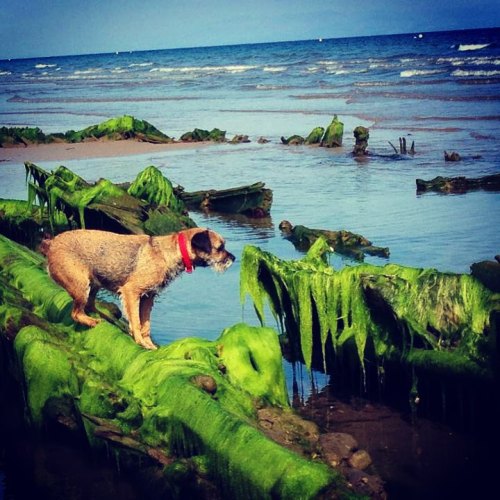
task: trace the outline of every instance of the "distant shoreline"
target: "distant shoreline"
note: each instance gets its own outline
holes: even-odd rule
[[[156,144],[131,140],[121,140],[119,141],[102,141],[75,143],[59,143],[30,145],[26,147],[22,146],[4,148],[0,148],[0,169],[3,164],[22,163],[29,161],[34,163],[38,162],[75,160],[93,158],[105,158],[138,155],[143,154],[162,152],[170,150],[189,149],[207,145],[211,142],[172,143],[164,144]]]

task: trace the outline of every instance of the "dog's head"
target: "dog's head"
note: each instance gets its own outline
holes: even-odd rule
[[[223,272],[232,265],[236,257],[225,249],[225,240],[217,233],[207,229],[198,229],[193,230],[188,230],[189,234],[192,252],[194,256],[192,259],[195,266],[207,267],[211,267],[218,272]]]

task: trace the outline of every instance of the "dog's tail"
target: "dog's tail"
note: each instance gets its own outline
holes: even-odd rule
[[[52,240],[52,235],[45,233],[43,238],[39,246],[39,251],[45,256],[47,256],[49,251]]]

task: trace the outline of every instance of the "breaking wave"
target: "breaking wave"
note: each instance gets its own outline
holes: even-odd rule
[[[405,70],[400,72],[400,77],[403,78],[408,78],[418,76],[427,76],[442,73],[445,71],[441,70],[419,70],[413,69],[415,70]]]
[[[480,50],[488,47],[492,44],[488,43],[485,43],[487,44],[460,44],[458,47],[458,51],[471,51]]]

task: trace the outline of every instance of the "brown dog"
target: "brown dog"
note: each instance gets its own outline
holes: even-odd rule
[[[136,342],[146,348],[151,349],[156,348],[150,337],[150,316],[155,295],[166,286],[184,270],[191,272],[194,266],[209,266],[220,272],[225,271],[235,260],[235,256],[225,250],[223,238],[215,232],[200,228],[195,228],[164,236],[124,235],[95,230],[75,230],[62,233],[44,244],[43,251],[47,255],[49,272],[53,279],[67,290],[73,299],[72,317],[76,322],[92,327],[100,321],[87,315],[86,310],[96,312],[95,299],[98,289],[104,288],[120,295],[129,324],[130,332]]]

